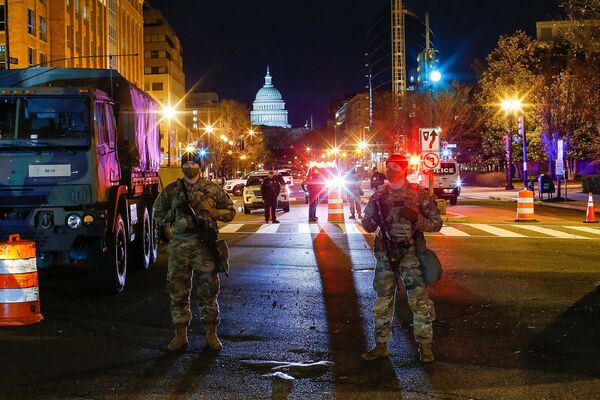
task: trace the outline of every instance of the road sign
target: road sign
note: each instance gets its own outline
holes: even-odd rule
[[[435,152],[428,152],[430,153],[425,153],[423,157],[423,164],[425,168],[430,169],[434,169],[438,167],[440,163],[440,158],[439,153]]]
[[[556,175],[560,176],[564,176],[565,174],[563,160],[561,159],[557,159],[555,164],[556,170]]]
[[[437,128],[424,128],[419,130],[421,143],[422,153],[435,152],[440,152],[440,138],[439,138],[441,129]]]
[[[564,141],[561,139],[559,139],[557,143],[557,163],[559,159],[560,160],[562,164],[563,157]]]
[[[9,64],[18,64],[18,58],[14,57],[9,57]]]

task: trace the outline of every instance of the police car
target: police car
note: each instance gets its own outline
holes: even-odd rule
[[[261,191],[261,185],[263,181],[268,175],[267,171],[250,172],[243,191],[244,214],[250,214],[252,210],[264,209],[264,203]],[[281,190],[278,199],[278,209],[282,209],[285,213],[290,211],[289,194],[289,189],[285,184],[285,180],[279,173],[274,176],[278,178],[281,186]]]
[[[461,192],[461,182],[459,169],[459,165],[454,159],[442,159],[438,167],[433,171],[434,189],[434,193],[438,199],[439,198],[449,200],[451,205],[456,205],[458,197]],[[424,175],[420,185],[424,188],[429,188],[429,181],[428,176]]]

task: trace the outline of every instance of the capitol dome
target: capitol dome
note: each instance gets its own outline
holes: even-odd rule
[[[252,125],[258,125],[287,128],[292,127],[288,123],[288,114],[281,94],[279,90],[273,86],[269,67],[267,65],[267,72],[265,78],[265,85],[257,92],[255,100],[253,104],[253,109],[250,114]]]

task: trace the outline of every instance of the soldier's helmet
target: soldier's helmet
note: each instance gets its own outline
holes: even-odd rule
[[[386,165],[393,163],[400,165],[403,169],[407,168],[409,163],[409,159],[405,156],[400,154],[393,154],[386,160]]]

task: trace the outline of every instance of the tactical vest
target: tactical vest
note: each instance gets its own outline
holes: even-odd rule
[[[414,224],[399,215],[402,208],[408,208],[420,214],[419,195],[418,196],[419,186],[414,184],[410,184],[406,187],[399,190],[394,190],[387,186],[379,198],[379,202],[385,223],[388,236],[390,241],[396,243],[410,243],[415,235],[415,231]]]

